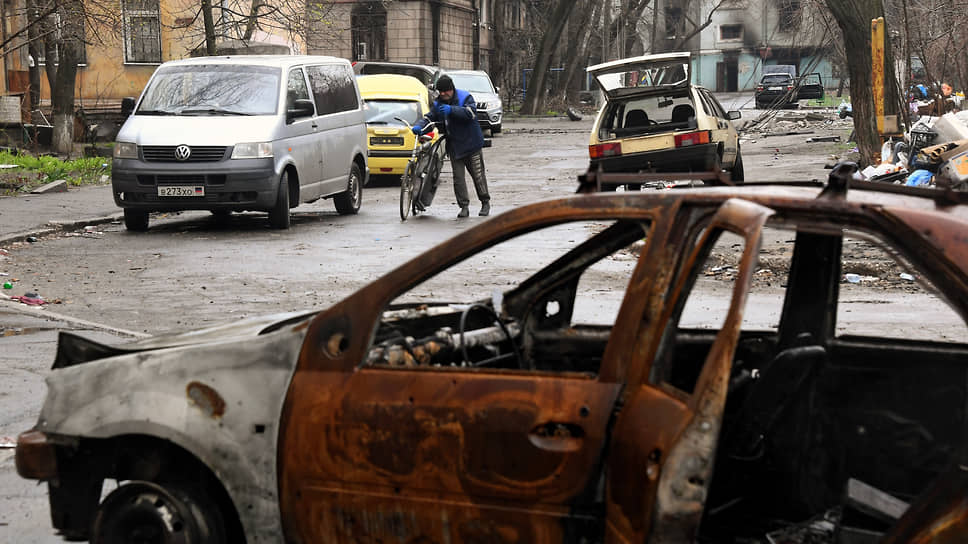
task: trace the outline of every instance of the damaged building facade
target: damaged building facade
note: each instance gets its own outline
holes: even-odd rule
[[[308,35],[308,53],[313,54],[333,55],[356,61],[388,61],[442,66],[452,69],[475,69],[488,70],[493,49],[493,6],[490,0],[416,0],[392,2],[359,1],[333,4],[328,17],[315,22]],[[332,21],[344,21],[350,23],[334,29]]]
[[[657,0],[655,30],[644,43],[651,43],[653,52],[688,51],[692,53],[693,83],[720,92],[751,91],[761,79],[763,65],[784,64],[797,66],[798,74],[819,73],[826,87],[836,86],[839,78],[829,57],[825,43],[826,35],[819,18],[811,13],[818,7],[801,0]],[[708,20],[710,24],[697,33],[696,28]]]

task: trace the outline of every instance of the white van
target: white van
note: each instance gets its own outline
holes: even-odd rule
[[[136,105],[129,98],[126,107],[133,110],[118,134],[113,156],[112,185],[115,203],[124,209],[125,226],[131,231],[147,231],[149,211],[208,210],[217,215],[246,210],[268,211],[271,227],[284,229],[290,226],[290,209],[303,202],[332,197],[339,214],[356,214],[360,207],[363,187],[368,179],[366,128],[360,95],[350,63],[344,59],[322,56],[242,56],[234,57],[202,57],[163,63],[153,74]]]

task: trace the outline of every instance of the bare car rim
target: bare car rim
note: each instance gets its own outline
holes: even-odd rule
[[[164,487],[156,483],[144,481],[133,481],[123,485],[109,494],[99,507],[93,525],[91,542],[95,544],[131,543],[138,544],[172,544],[219,543],[224,542],[221,526],[221,520],[217,510],[206,502],[203,495],[178,486]]]

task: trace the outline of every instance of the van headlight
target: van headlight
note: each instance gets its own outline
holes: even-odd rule
[[[137,144],[126,142],[119,142],[121,141],[115,143],[113,150],[113,158],[118,159],[138,159],[138,148]]]
[[[273,157],[272,145],[271,142],[260,142],[256,143],[240,143],[235,145],[233,151],[231,158],[236,159],[267,158]]]

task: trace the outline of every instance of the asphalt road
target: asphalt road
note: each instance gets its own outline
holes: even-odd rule
[[[289,231],[270,230],[265,214],[236,214],[224,221],[201,211],[153,217],[148,233],[128,233],[120,223],[106,223],[89,232],[42,236],[36,244],[18,244],[3,261],[4,271],[19,279],[18,289],[31,291],[58,303],[38,312],[6,302],[0,304],[0,483],[0,542],[54,543],[46,501],[46,488],[16,477],[12,450],[1,447],[34,423],[45,392],[43,378],[52,361],[57,331],[76,330],[98,339],[119,342],[134,334],[155,334],[227,322],[248,315],[323,308],[435,244],[485,219],[476,216],[478,202],[472,197],[471,218],[458,220],[448,167],[434,203],[426,214],[401,223],[398,214],[398,187],[391,185],[366,187],[359,216],[338,216],[329,199],[297,208]],[[591,117],[578,122],[564,120],[509,123],[484,154],[492,198],[492,215],[531,202],[570,195],[577,187],[576,178],[587,166],[587,146]],[[823,166],[835,146],[816,144],[804,148],[802,135],[743,143],[748,179],[821,179],[828,173]]]

